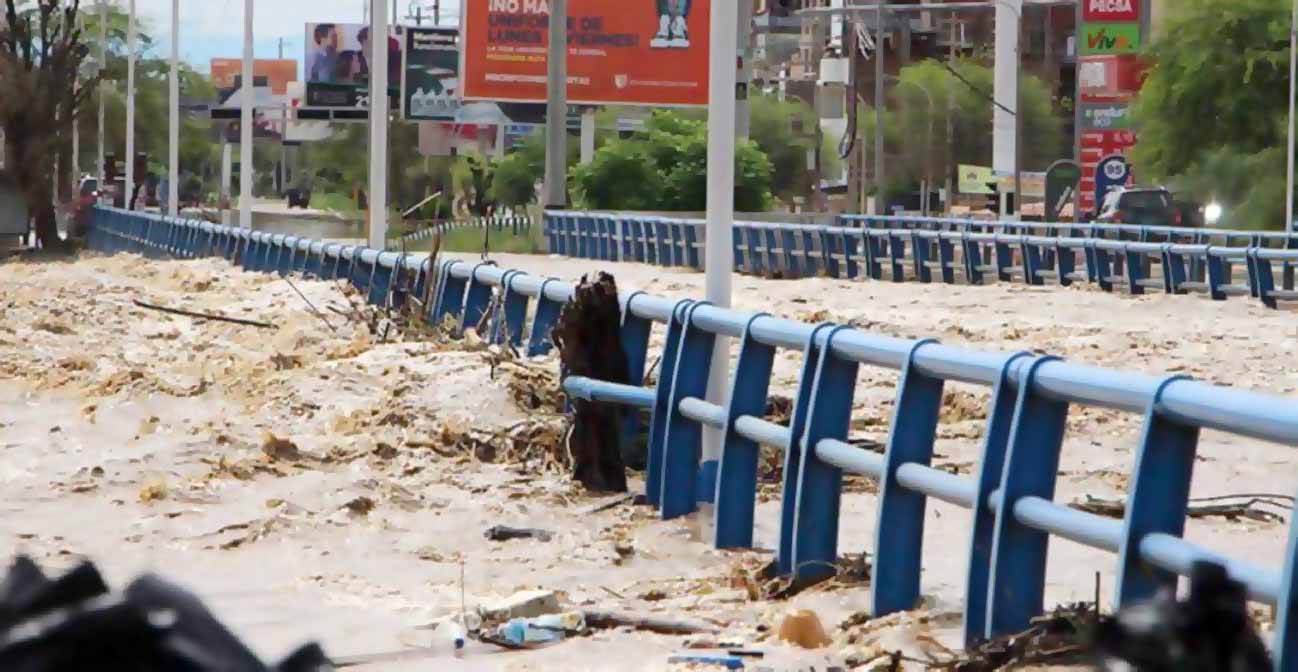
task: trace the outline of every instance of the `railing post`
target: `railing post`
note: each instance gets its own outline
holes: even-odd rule
[[[833,351],[833,338],[851,327],[837,327],[827,331],[817,367],[804,432],[800,435],[793,435],[792,441],[801,460],[795,515],[793,550],[794,576],[799,579],[811,580],[836,574],[842,475],[840,469],[820,460],[816,454],[816,444],[825,439],[847,440],[859,364],[855,360],[837,358]]]
[[[1117,606],[1121,608],[1152,598],[1161,587],[1175,589],[1178,577],[1174,574],[1143,564],[1140,553],[1140,543],[1147,534],[1162,533],[1178,536],[1183,535],[1193,468],[1200,431],[1197,426],[1179,424],[1163,416],[1160,411],[1161,399],[1168,385],[1180,380],[1188,380],[1188,376],[1173,376],[1160,383],[1146,410],[1142,434],[1127,498],[1117,583]]]
[[[741,416],[764,417],[766,409],[775,348],[757,341],[752,335],[753,322],[768,316],[763,313],[749,318],[740,343],[735,373],[732,381],[716,490],[714,543],[717,548],[751,548],[752,542],[759,461],[761,446],[755,442],[741,435],[735,429],[735,422]]]
[[[912,229],[909,236],[912,250],[912,263],[913,271],[916,281],[927,284],[932,282],[932,272],[928,265],[930,258],[930,248],[927,240],[921,237],[921,229]]]
[[[646,478],[646,500],[657,508],[661,505],[664,486],[664,458],[666,451],[666,438],[671,411],[671,405],[679,351],[684,331],[685,314],[693,302],[689,300],[681,300],[673,309],[660,362],[655,401],[650,432]]]
[[[797,519],[796,510],[799,485],[802,481],[800,473],[801,461],[798,449],[800,438],[805,434],[814,388],[815,379],[822,353],[819,341],[820,335],[838,327],[831,324],[821,324],[814,329],[808,338],[804,351],[804,360],[789,427],[790,445],[785,447],[785,453],[781,500],[780,541],[777,553],[777,561],[780,574],[787,575],[795,572],[794,557],[794,543]]]
[[[474,266],[468,279],[467,292],[464,310],[459,328],[461,335],[469,328],[476,329],[489,308],[493,291],[491,286],[484,282],[480,282],[477,277],[477,271],[484,267],[495,267],[494,262],[483,262]],[[479,336],[487,336],[479,332]]]
[[[524,271],[510,271],[503,279],[502,283],[503,301],[497,319],[493,319],[492,332],[492,343],[507,343],[515,347],[521,347],[522,343],[528,305],[528,297],[520,292],[514,290],[513,285],[518,278],[528,276]]]
[[[434,327],[440,327],[444,322],[447,316],[458,317],[461,313],[465,296],[466,280],[455,278],[452,273],[453,268],[464,263],[458,260],[451,260],[443,265],[439,272],[439,280],[437,290],[437,295],[431,315],[431,321]]]
[[[702,436],[702,425],[686,417],[680,412],[680,403],[684,398],[691,397],[705,400],[716,335],[694,325],[693,312],[709,303],[699,302],[691,304],[685,312],[683,328],[676,360],[669,405],[670,411],[665,434],[662,477],[661,516],[665,520],[687,515],[697,508],[696,486],[698,481]]]
[[[652,321],[634,314],[633,307],[636,298],[645,293],[638,291],[628,296],[622,305],[622,321],[620,329],[620,341],[627,358],[628,379],[631,385],[642,386],[644,382],[648,348],[652,327]],[[622,431],[624,451],[623,460],[626,465],[634,469],[645,469],[648,456],[637,450],[642,423],[639,409],[632,409],[624,418]]]
[[[1032,361],[1018,381],[1018,394],[997,508],[985,635],[988,639],[1025,630],[1031,619],[1042,611],[1049,534],[1019,523],[1013,509],[1020,498],[1031,496],[1052,500],[1055,490],[1057,473],[1069,404],[1041,396],[1035,392],[1035,379],[1041,366],[1058,358],[1041,357]]]
[[[879,549],[874,560],[872,580],[873,613],[879,616],[915,608],[920,598],[923,536],[927,498],[924,494],[910,491],[897,482],[897,472],[903,464],[914,463],[930,466],[937,424],[942,405],[944,380],[919,372],[914,361],[918,349],[937,341],[923,340],[912,346],[903,365],[891,427],[883,474],[881,479],[874,548]]]
[[[1025,353],[1017,353],[1006,359],[994,386],[977,475],[976,493],[972,509],[972,528],[966,584],[964,619],[963,627],[965,647],[971,647],[986,638],[987,614],[993,545],[996,529],[996,515],[990,506],[992,493],[1001,485],[1008,445],[1017,405],[1017,395],[1012,383],[1012,374],[1017,364],[1030,356]]]
[[[537,356],[546,354],[552,349],[553,345],[550,337],[550,333],[562,310],[562,303],[551,299],[546,295],[546,290],[549,284],[559,281],[552,279],[548,279],[542,282],[538,295],[536,307],[528,343],[528,356]]]

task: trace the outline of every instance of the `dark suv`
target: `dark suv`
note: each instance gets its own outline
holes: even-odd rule
[[[1167,189],[1159,187],[1126,187],[1112,190],[1106,196],[1095,221],[1099,223],[1120,223],[1159,226],[1182,226],[1182,214],[1175,204],[1172,194]]]

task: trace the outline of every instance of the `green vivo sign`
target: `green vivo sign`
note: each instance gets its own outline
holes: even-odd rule
[[[1141,27],[1139,23],[1088,23],[1084,27],[1081,54],[1086,55],[1110,55],[1134,53],[1140,50],[1141,42]]]

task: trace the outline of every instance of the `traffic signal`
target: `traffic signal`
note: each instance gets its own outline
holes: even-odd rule
[[[106,153],[105,156],[103,168],[104,177],[107,182],[114,182],[118,177],[117,166],[115,154],[111,153]]]
[[[137,152],[134,162],[133,170],[134,176],[137,182],[143,178],[148,172],[148,154],[145,152]]]

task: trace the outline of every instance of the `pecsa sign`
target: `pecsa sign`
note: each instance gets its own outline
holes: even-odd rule
[[[1141,0],[1082,0],[1083,20],[1087,22],[1139,22],[1141,18]]]

